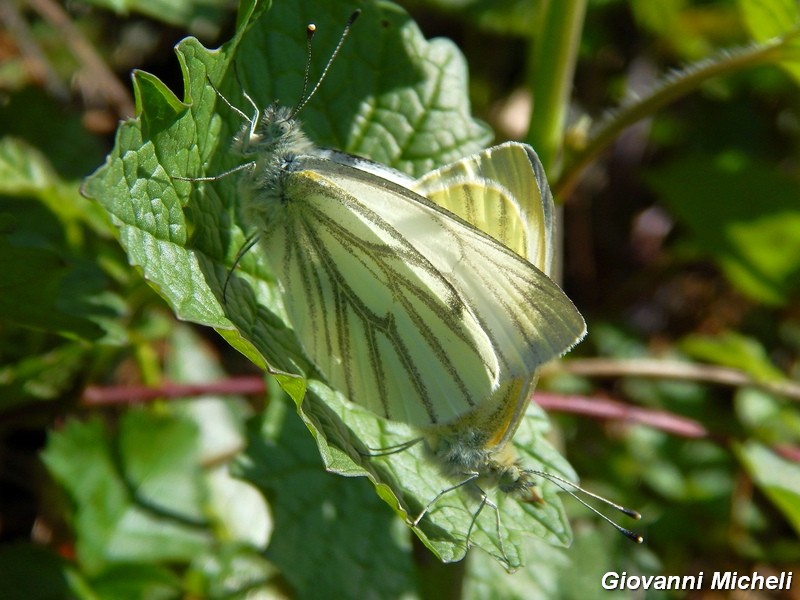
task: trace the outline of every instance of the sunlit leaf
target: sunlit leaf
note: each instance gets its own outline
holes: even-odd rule
[[[795,0],[738,0],[746,24],[755,40],[761,42],[795,33],[800,29],[800,4]],[[800,80],[800,41],[793,41],[790,57],[781,64],[796,80]]]
[[[720,156],[716,161],[708,156],[685,156],[648,173],[645,179],[688,229],[695,244],[716,260],[733,284],[754,299],[773,304],[785,303],[800,285],[800,184],[777,170],[756,160],[743,157]]]
[[[782,513],[796,532],[800,533],[800,466],[795,462],[783,458],[756,442],[749,442],[744,444],[738,444],[736,448],[740,458],[748,472],[758,486]]]

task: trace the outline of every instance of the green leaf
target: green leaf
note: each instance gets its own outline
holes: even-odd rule
[[[744,157],[723,155],[716,160],[703,156],[685,156],[646,175],[646,181],[689,229],[696,245],[716,260],[731,282],[744,293],[756,300],[772,304],[787,303],[791,294],[800,289],[800,184],[772,167]]]
[[[111,439],[107,436],[99,418],[83,423],[71,421],[60,431],[52,435],[43,454],[44,462],[53,475],[69,492],[75,503],[76,550],[82,567],[90,574],[100,574],[109,564],[130,561],[189,560],[208,547],[211,538],[205,528],[201,491],[194,451],[197,433],[192,424],[169,417],[151,415],[144,411],[131,411],[122,418],[118,435]]]
[[[795,0],[739,0],[739,4],[744,20],[754,39],[758,42],[765,42],[772,39],[796,34],[800,26],[800,4]],[[796,38],[787,52],[788,59],[781,62],[781,66],[795,78],[793,79],[800,81],[800,42]]]
[[[745,21],[755,40],[761,42],[789,33],[800,25],[800,6],[796,0],[739,0],[739,6]]]
[[[119,343],[126,338],[116,319],[124,311],[121,299],[108,291],[108,279],[97,263],[98,253],[87,248],[88,228],[107,234],[104,217],[98,218],[96,209],[78,194],[77,186],[62,182],[44,155],[26,143],[12,138],[4,138],[0,144],[0,270],[4,276],[0,285],[0,319],[28,327],[61,334],[68,337]]]
[[[755,379],[765,381],[779,381],[785,378],[784,374],[771,362],[764,346],[757,340],[733,331],[729,331],[714,336],[695,334],[689,335],[682,339],[680,345],[681,349],[693,358],[714,364],[738,369],[749,374]]]
[[[138,13],[159,21],[178,27],[186,27],[198,33],[203,33],[207,35],[215,35],[219,29],[221,20],[231,3],[226,0],[172,0],[165,4],[163,0],[85,0],[85,3],[90,4],[125,15],[132,13]]]
[[[269,498],[276,526],[267,555],[280,569],[297,597],[358,598],[370,589],[374,598],[397,598],[410,591],[406,588],[413,579],[413,569],[407,541],[392,532],[400,525],[364,481],[353,481],[326,473],[320,460],[318,451],[307,435],[303,423],[298,419],[285,399],[276,396],[261,418],[254,420],[250,443],[238,466],[242,476],[255,485]]]
[[[34,195],[53,185],[56,176],[45,156],[21,140],[9,137],[0,138],[0,193],[4,194],[25,195]]]
[[[796,532],[800,533],[800,466],[796,463],[780,457],[765,447],[754,442],[749,442],[745,444],[736,444],[735,449],[741,461],[756,484],[782,513]]]
[[[34,226],[41,231],[23,231],[27,224],[15,223],[13,235],[0,235],[0,268],[4,274],[0,289],[0,319],[36,329],[53,332],[72,338],[82,338],[96,341],[102,338],[107,342],[120,343],[126,336],[116,320],[123,311],[122,299],[107,290],[108,280],[97,264],[73,255],[63,248],[40,248],[35,240],[23,236],[38,235],[52,218],[41,206],[31,202],[18,202],[0,198],[0,218],[13,215],[12,219],[41,217]]]
[[[254,251],[243,256],[229,281],[223,303],[223,288],[246,235],[236,211],[237,185],[236,176],[203,183],[173,178],[223,174],[243,161],[230,151],[231,141],[243,124],[240,116],[221,100],[208,83],[209,78],[232,104],[249,113],[245,92],[261,107],[277,100],[290,106],[299,102],[303,90],[306,24],[316,22],[315,56],[329,55],[351,10],[337,3],[281,3],[252,21],[244,18],[235,38],[218,50],[209,51],[190,38],[179,44],[178,53],[187,80],[183,103],[151,76],[135,75],[139,117],[120,126],[115,147],[105,164],[85,182],[84,191],[103,204],[112,216],[130,260],[171,305],[179,318],[214,327],[243,354],[275,375],[296,402],[328,469],[342,474],[369,476],[381,497],[408,521],[441,491],[457,483],[443,474],[423,444],[393,456],[371,457],[368,448],[385,448],[420,437],[418,432],[396,424],[388,424],[348,403],[318,380],[287,323],[279,292],[265,257]],[[301,115],[305,130],[316,143],[365,156],[416,175],[475,151],[488,141],[488,130],[469,116],[464,60],[448,40],[425,41],[416,25],[396,5],[380,2],[361,2],[362,15],[324,81]],[[499,540],[495,512],[487,507],[476,521],[469,543],[489,549],[514,568],[521,563],[518,537],[536,534],[561,545],[569,541],[569,530],[556,494],[545,486],[543,506],[522,505],[508,497],[491,498],[500,508],[502,523]],[[459,560],[466,552],[466,537],[481,502],[476,486],[464,486],[446,495],[423,520],[416,534],[444,560]],[[546,425],[540,412],[519,430],[527,466],[573,477],[570,468],[541,438]],[[315,82],[324,65],[313,63],[311,80]]]
[[[5,274],[0,287],[0,318],[30,327],[88,339],[96,339],[102,336],[103,332],[97,325],[79,315],[69,314],[58,305],[60,299],[65,298],[69,289],[68,278],[75,272],[65,265],[57,253],[39,248],[20,248],[9,244],[5,236],[0,236],[0,269]],[[10,209],[8,203],[0,201],[0,210]]]

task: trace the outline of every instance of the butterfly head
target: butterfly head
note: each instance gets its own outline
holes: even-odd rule
[[[250,122],[244,124],[236,139],[235,146],[242,156],[266,156],[282,157],[288,154],[298,155],[311,152],[314,146],[302,130],[301,124],[295,117],[292,109],[273,103],[265,108],[260,116],[256,113]]]
[[[243,127],[236,139],[236,147],[243,156],[265,154],[280,162],[298,155],[310,153],[314,147],[310,140],[306,137],[296,116],[315,95],[343,44],[352,26],[362,12],[358,8],[350,16],[337,45],[316,84],[311,91],[306,94],[311,63],[311,48],[316,26],[310,23],[307,29],[308,59],[305,71],[303,89],[300,100],[294,108],[283,107],[274,103],[264,109],[261,115],[252,99],[246,96],[256,110],[254,115]]]

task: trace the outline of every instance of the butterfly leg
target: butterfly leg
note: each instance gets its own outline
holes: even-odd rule
[[[510,560],[505,550],[503,543],[502,529],[500,512],[498,506],[488,498],[488,495],[481,489],[481,503],[474,515],[467,533],[466,540],[466,545],[467,551],[470,547],[470,541],[471,535],[478,518],[484,508],[488,506],[494,510],[495,516],[496,533],[499,549],[502,555],[496,557],[506,564],[510,564]]]
[[[421,512],[412,523],[415,528],[425,515],[438,500],[448,493],[461,487],[477,479],[481,475],[477,472],[470,472],[467,478],[441,491],[425,506]]]
[[[408,441],[393,445],[379,448],[368,447],[369,453],[364,453],[359,450],[359,454],[365,457],[377,457],[386,456],[402,452],[414,446],[424,439],[420,437]]]

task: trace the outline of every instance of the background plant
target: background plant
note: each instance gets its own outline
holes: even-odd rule
[[[469,556],[463,594],[569,597],[596,593],[604,570],[688,575],[709,570],[791,569],[797,560],[797,310],[800,215],[798,203],[797,3],[792,1],[691,3],[601,2],[408,4],[426,34],[455,38],[467,56],[474,109],[503,136],[527,137],[545,159],[555,194],[564,204],[564,282],[589,323],[590,335],[576,354],[553,369],[536,400],[557,416],[557,440],[587,485],[645,513],[646,547],[633,547],[579,509],[572,511],[576,540],[568,552],[537,544],[526,551],[536,565],[509,577],[479,552]],[[351,596],[432,593],[432,581],[456,590],[460,571],[430,572],[412,558],[410,539],[365,480],[326,475],[306,431],[272,388],[266,410],[259,380],[234,378],[253,369],[206,331],[181,325],[123,256],[104,211],[78,194],[79,181],[103,161],[115,110],[125,115],[132,103],[113,74],[137,66],[158,74],[180,95],[181,81],[169,48],[181,35],[174,26],[221,40],[229,37],[213,28],[235,16],[224,8],[188,3],[166,16],[143,2],[128,18],[86,7],[68,15],[49,2],[2,6],[9,48],[0,76],[7,100],[0,116],[4,136],[0,148],[3,284],[2,438],[3,588],[27,597],[234,597],[248,592]],[[66,105],[71,86],[81,93],[82,104]],[[228,475],[232,460],[249,483]],[[120,394],[133,408],[110,406]],[[342,23],[321,26],[335,36]],[[286,493],[303,489],[313,501]]]

